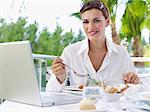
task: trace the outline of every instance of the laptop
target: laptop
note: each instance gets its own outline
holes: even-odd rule
[[[60,93],[52,92],[50,93],[42,92],[42,95],[41,93],[38,86],[38,82],[33,59],[32,54],[31,45],[29,41],[19,41],[15,42],[12,42],[0,43],[0,99],[4,99],[17,102],[33,105],[40,106],[50,106],[57,105],[74,103],[78,102],[82,99],[81,96],[79,96],[67,93],[63,93],[59,92]],[[44,99],[43,97],[44,95]]]

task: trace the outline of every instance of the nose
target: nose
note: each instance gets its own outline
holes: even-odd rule
[[[88,28],[89,30],[93,30],[95,27],[94,23],[93,22],[89,22]]]

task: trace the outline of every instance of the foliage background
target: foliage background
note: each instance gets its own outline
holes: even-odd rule
[[[42,54],[55,55],[60,56],[64,48],[68,45],[81,40],[85,38],[85,37],[82,31],[80,29],[78,34],[76,35],[72,30],[71,28],[69,32],[64,32],[64,30],[58,23],[54,32],[50,32],[47,28],[43,28],[40,32],[39,29],[39,24],[35,21],[36,22],[30,24],[27,20],[27,18],[21,17],[20,16],[16,22],[11,21],[10,23],[9,23],[5,21],[5,18],[0,17],[0,42],[6,42],[17,41],[28,40],[32,43],[32,47],[33,53]],[[115,36],[111,39],[115,40],[119,40],[114,38],[119,38],[121,43],[125,41],[125,45],[129,51],[132,56],[146,56],[150,57],[149,43],[145,43],[144,39],[141,36],[141,32],[143,28],[150,28],[150,21],[149,23],[150,17],[150,1],[148,0],[128,0],[126,3],[126,9],[123,15],[122,20],[122,26],[120,30],[121,31],[117,34],[115,26],[117,23],[115,23],[116,13],[117,7],[119,7],[119,3],[123,0],[104,0],[105,3],[108,7],[110,11],[111,18],[112,24],[112,35]],[[80,12],[73,12],[72,16],[74,16],[80,19],[81,19],[79,13]],[[81,2],[86,2],[89,0],[81,0]]]
[[[84,39],[85,37],[82,31],[80,29],[77,35],[72,31],[72,29],[71,28],[69,32],[64,32],[64,30],[58,23],[54,32],[50,32],[47,28],[43,28],[40,32],[39,29],[39,24],[35,21],[36,22],[30,24],[27,20],[27,18],[21,17],[20,16],[16,22],[11,21],[10,23],[9,23],[5,21],[5,18],[1,17],[0,18],[0,42],[8,42],[19,41],[28,40],[30,41],[32,45],[32,49],[33,53],[39,54],[43,54],[60,56],[64,48],[68,45]],[[116,14],[116,10],[119,5],[117,1],[122,1],[120,0],[103,0],[107,5],[109,8],[111,14],[112,28],[113,36],[117,36],[112,38],[115,42],[117,39],[116,43],[120,43],[117,41],[119,40],[123,46],[124,43],[125,45],[133,57],[134,51],[143,49],[142,50],[143,54],[139,56],[150,57],[150,41],[147,44],[144,40],[142,36],[141,38],[141,33],[142,29],[146,27],[146,28],[150,29],[150,0],[144,0],[147,2],[143,2],[143,0],[129,0],[126,4],[126,10],[122,18],[122,26],[120,30],[117,35],[116,28],[116,26],[114,26],[118,23],[115,23]],[[74,16],[80,19],[81,19],[79,13],[80,12],[71,12],[74,13],[70,16]],[[137,39],[138,37],[138,44],[133,43],[132,41]],[[150,67],[150,63],[146,61],[145,66],[146,66]],[[46,82],[45,81],[41,82],[44,83],[41,85],[45,86]],[[86,2],[88,0],[82,0],[82,2]],[[51,62],[51,61],[47,62],[50,66]],[[133,47],[133,45],[138,45]],[[150,36],[149,39],[150,40]]]

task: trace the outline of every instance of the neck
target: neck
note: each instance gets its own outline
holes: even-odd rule
[[[89,41],[89,50],[92,51],[97,51],[95,52],[102,50],[107,50],[106,43],[106,39],[104,37],[104,39],[93,41]]]

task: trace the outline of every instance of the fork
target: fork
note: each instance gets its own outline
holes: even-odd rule
[[[86,77],[87,78],[95,84],[98,85],[104,85],[101,83],[104,83],[93,78],[88,74],[81,74],[77,73],[74,69],[66,64],[62,63],[71,70],[72,70],[75,75],[81,77]]]
[[[102,81],[103,80],[99,81],[93,78],[88,74],[80,74],[76,72],[73,68],[68,65],[64,63],[61,63],[70,69],[71,70],[72,70],[75,75],[81,77],[86,77],[87,78],[95,84],[103,87],[104,83],[100,81]],[[53,60],[57,58],[58,58],[60,57],[55,57],[51,60]],[[102,79],[102,78],[101,77],[101,79]]]
[[[69,68],[69,69],[73,71],[74,74],[80,77],[87,77],[88,79],[89,75],[90,74],[81,74],[77,73],[74,69],[66,64],[63,63],[63,65],[64,65]]]

